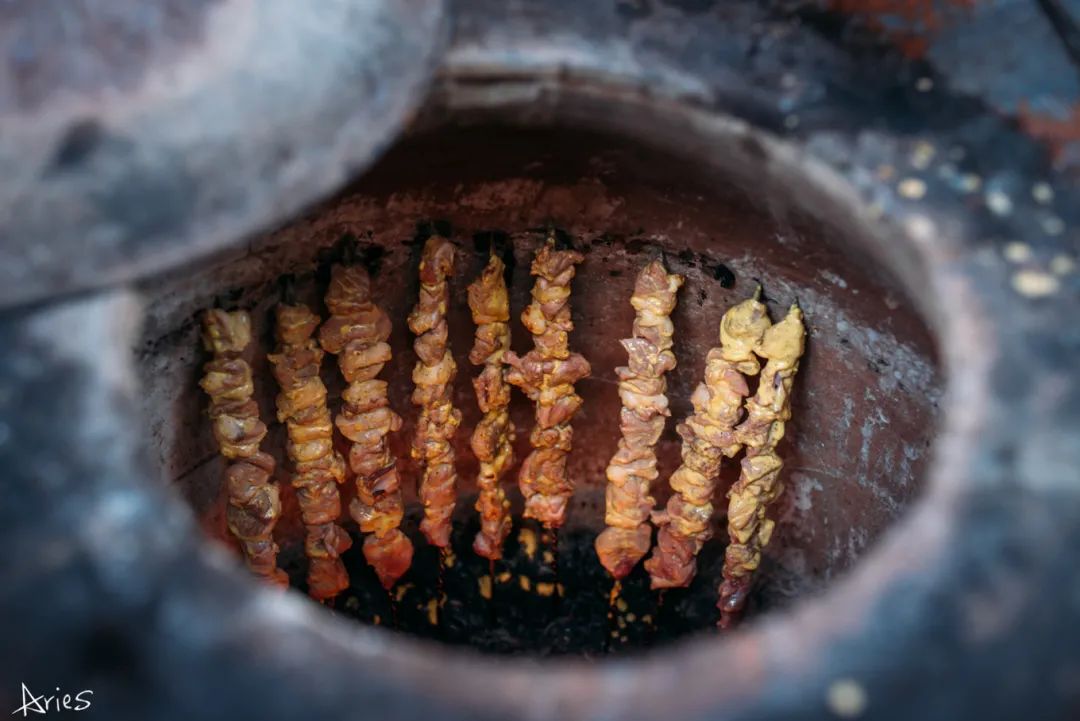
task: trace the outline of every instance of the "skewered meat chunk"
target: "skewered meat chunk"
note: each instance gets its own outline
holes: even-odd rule
[[[760,288],[755,297],[730,308],[721,320],[720,345],[707,354],[704,382],[698,385],[691,397],[694,413],[677,429],[682,439],[682,465],[671,475],[670,484],[673,492],[664,511],[653,513],[653,520],[659,527],[656,547],[645,565],[650,574],[652,588],[684,587],[688,585],[696,573],[696,557],[702,546],[712,535],[710,524],[713,513],[712,499],[722,458],[735,456],[741,446],[733,431],[741,416],[743,399],[750,394],[745,377],[756,375],[760,366],[753,352],[770,324],[765,306],[759,300]]]
[[[510,348],[509,299],[504,277],[505,265],[498,256],[492,255],[481,276],[468,287],[468,301],[476,328],[475,343],[468,359],[475,365],[482,365],[483,369],[473,382],[479,406],[484,415],[472,433],[471,446],[480,464],[478,479],[479,494],[475,509],[480,513],[481,527],[474,540],[473,548],[478,555],[493,561],[502,558],[502,546],[511,529],[508,501],[499,481],[513,462],[512,440],[515,428],[509,417],[510,388],[504,377],[504,357]]]
[[[225,471],[228,500],[226,519],[230,531],[239,541],[249,569],[276,585],[287,588],[290,579],[277,566],[278,547],[271,536],[280,514],[280,501],[277,487],[270,481],[276,464],[272,457],[259,451],[259,445],[268,431],[260,419],[258,406],[252,398],[254,389],[251,367],[242,356],[251,342],[250,316],[244,311],[228,312],[213,308],[202,315],[203,344],[214,356],[204,367],[205,374],[199,384],[210,397],[209,413],[213,424],[213,432],[222,456],[231,461]]]
[[[575,392],[573,383],[589,375],[591,367],[584,357],[569,350],[568,335],[573,328],[569,303],[570,285],[575,273],[575,266],[585,260],[581,254],[572,250],[556,250],[553,233],[534,258],[530,271],[536,278],[532,292],[532,302],[522,314],[522,322],[533,335],[534,349],[522,357],[508,351],[504,356],[510,368],[505,379],[523,390],[535,404],[536,425],[529,437],[533,450],[523,463],[519,476],[519,484],[525,499],[524,517],[537,519],[550,528],[557,528],[564,523],[567,503],[574,487],[567,474],[567,456],[572,446],[572,428],[568,423],[583,401]]]
[[[628,353],[628,365],[616,369],[622,406],[620,417],[621,438],[607,469],[605,530],[598,536],[595,545],[600,561],[616,580],[624,578],[648,551],[651,543],[651,528],[648,522],[655,500],[649,493],[651,483],[658,477],[655,447],[663,431],[666,418],[669,414],[664,374],[675,367],[676,359],[671,350],[674,327],[669,317],[677,302],[677,293],[684,281],[683,276],[667,273],[661,260],[653,260],[638,275],[631,303],[637,314],[633,325],[632,338],[623,340],[622,344]]]
[[[409,328],[416,336],[414,347],[418,360],[413,372],[414,390],[411,401],[420,409],[411,451],[412,457],[421,463],[422,471],[419,494],[425,514],[420,526],[429,543],[444,549],[450,544],[451,518],[455,503],[456,474],[452,439],[460,423],[461,413],[452,405],[452,383],[456,373],[456,365],[448,346],[446,313],[449,300],[448,278],[454,269],[455,247],[445,238],[434,234],[426,241],[419,266],[420,287],[418,303],[408,317]]]
[[[325,300],[331,316],[319,329],[319,343],[326,352],[337,355],[340,370],[348,385],[342,395],[342,408],[334,423],[351,443],[348,462],[356,478],[357,495],[350,504],[349,512],[367,536],[363,548],[365,557],[375,570],[383,586],[390,589],[412,563],[413,545],[399,528],[404,511],[396,462],[390,451],[387,435],[400,429],[401,419],[389,406],[386,382],[375,378],[392,356],[387,341],[391,331],[391,321],[371,299],[370,277],[362,266],[337,265],[332,269],[331,280]]]
[[[730,541],[726,551],[720,595],[721,627],[729,627],[744,607],[764,547],[769,543],[776,523],[766,517],[767,508],[781,495],[783,488],[779,478],[783,463],[776,453],[776,447],[784,435],[786,422],[791,416],[791,391],[805,343],[805,330],[800,309],[794,304],[784,319],[767,330],[756,353],[766,360],[755,396],[746,402],[747,418],[736,428],[736,439],[746,447],[746,455],[742,461],[740,478],[729,491],[728,532]]]
[[[318,601],[334,598],[349,585],[349,578],[339,555],[353,545],[348,535],[336,522],[342,513],[337,485],[345,480],[345,461],[333,448],[333,428],[326,400],[327,391],[318,373],[324,354],[312,337],[321,320],[306,306],[281,303],[276,308],[277,353],[268,356],[281,391],[277,397],[278,420],[286,424],[288,435],[287,453],[294,465],[292,484],[296,491],[303,522],[306,528],[305,552],[309,560],[308,581],[309,594]]]

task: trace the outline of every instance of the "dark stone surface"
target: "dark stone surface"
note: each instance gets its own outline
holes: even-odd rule
[[[183,57],[183,51],[198,48],[207,17],[223,0],[114,0],[104,3],[93,0],[12,0],[0,6],[0,55],[4,60],[0,72],[0,108],[7,112],[19,109],[39,109],[46,103],[67,93],[89,94],[111,90],[131,91],[156,62],[174,63]]]
[[[368,165],[401,129],[424,91],[445,40],[443,0],[336,0],[320,3],[317,11],[289,0],[226,2],[219,0],[19,1],[0,7],[0,135],[0,217],[0,308],[129,280],[220,249],[253,231],[267,228],[330,193]]]
[[[821,10],[839,7],[846,20],[832,16],[848,38],[859,35],[883,44],[896,53],[918,60],[928,80],[954,94],[977,98],[1002,116],[1012,119],[1051,151],[1057,168],[1075,178],[1080,174],[1080,77],[1077,53],[1080,4],[1077,0],[996,0],[992,2],[973,2],[969,0],[932,0],[928,2],[846,2],[842,0],[811,0],[801,5]]]
[[[834,718],[829,691],[841,679],[863,690],[866,715],[885,719],[1076,718],[1080,700],[1080,403],[1076,191],[1054,173],[1045,146],[1022,133],[984,98],[917,86],[926,67],[850,41],[825,17],[791,15],[754,3],[608,3],[457,1],[455,38],[444,67],[443,99],[470,92],[528,122],[585,122],[642,135],[651,117],[682,118],[677,133],[653,126],[657,136],[676,135],[708,159],[707,122],[722,114],[760,130],[763,175],[793,147],[809,176],[841,193],[854,192],[881,230],[875,250],[918,289],[941,344],[949,381],[944,424],[927,493],[911,514],[853,574],[822,597],[719,642],[689,643],[627,663],[547,666],[475,659],[320,617],[298,599],[270,594],[233,572],[234,566],[195,543],[193,523],[179,504],[146,478],[137,461],[139,424],[127,411],[133,389],[126,354],[130,340],[112,321],[129,306],[114,294],[0,317],[0,467],[5,468],[0,534],[5,550],[0,601],[4,646],[0,655],[1,701],[14,710],[20,681],[39,687],[95,688],[93,713],[102,718],[464,718]],[[171,217],[174,200],[145,219],[120,204],[119,241],[112,247],[74,214],[45,212],[67,192],[27,181],[47,161],[91,158],[94,171],[66,189],[139,177],[137,160],[159,166],[178,145],[144,147],[129,128],[103,120],[102,136],[135,142],[140,152],[100,155],[94,132],[76,131],[57,147],[36,147],[42,162],[18,168],[6,132],[0,158],[6,210],[24,203],[4,229],[4,302],[35,296],[127,275],[99,272],[119,256],[136,255],[167,239],[126,235],[129,221]],[[339,162],[292,205],[274,207],[272,191],[249,204],[226,192],[196,202],[222,201],[253,223],[266,223],[337,184],[356,156]],[[252,133],[247,140],[261,159],[291,155],[324,169],[325,155]],[[229,137],[202,138],[192,149],[223,154],[197,176],[203,182],[234,162]],[[286,87],[329,77],[314,63],[281,80]],[[206,238],[208,247],[251,227],[239,221]],[[243,186],[256,164],[251,155],[232,179]],[[22,260],[35,246],[51,258],[36,265]],[[371,85],[357,84],[355,97],[371,101]],[[189,239],[210,227],[191,217]],[[388,122],[363,155],[393,132]],[[76,244],[76,226],[92,241]],[[267,159],[267,176],[283,170]]]

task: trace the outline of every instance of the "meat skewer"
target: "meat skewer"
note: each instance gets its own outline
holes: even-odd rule
[[[415,336],[414,348],[418,358],[412,376],[415,387],[411,400],[420,410],[411,451],[412,457],[420,462],[422,470],[419,494],[424,508],[424,517],[419,526],[430,544],[445,550],[450,543],[451,519],[455,503],[456,472],[451,442],[461,420],[461,412],[452,406],[452,383],[456,373],[456,365],[448,347],[446,313],[449,300],[449,288],[447,280],[453,269],[455,248],[444,236],[432,235],[425,243],[419,268],[420,286],[418,303],[408,317],[408,325]]]
[[[741,418],[743,399],[750,394],[745,377],[758,374],[760,365],[754,351],[770,323],[758,289],[753,298],[738,304],[727,311],[721,320],[720,347],[714,348],[707,355],[704,381],[698,385],[691,397],[694,413],[677,428],[682,440],[682,465],[671,475],[670,484],[673,492],[664,510],[653,514],[653,520],[659,527],[656,546],[645,565],[650,574],[652,589],[688,586],[696,573],[696,556],[705,542],[711,537],[712,499],[722,458],[735,456],[742,446],[735,437],[734,428]]]
[[[204,367],[205,374],[199,384],[210,397],[209,413],[221,455],[229,461],[225,474],[228,494],[226,517],[230,532],[238,539],[248,566],[252,572],[281,587],[288,587],[289,578],[277,565],[278,547],[271,536],[281,511],[278,487],[270,480],[276,467],[273,457],[258,448],[267,431],[259,416],[258,406],[252,397],[254,390],[251,366],[242,356],[252,341],[250,317],[246,311],[229,312],[214,308],[202,313],[203,344],[214,356]]]
[[[500,485],[501,478],[514,462],[512,440],[515,428],[509,417],[510,388],[504,377],[504,357],[510,348],[509,303],[508,292],[504,277],[505,267],[501,259],[493,253],[480,277],[468,287],[468,300],[473,320],[476,325],[475,343],[468,359],[475,365],[483,365],[483,370],[473,381],[479,407],[484,415],[472,434],[471,447],[480,464],[478,478],[479,494],[476,505],[481,521],[481,527],[474,540],[473,548],[476,553],[492,562],[501,558],[503,544],[511,529],[508,500]]]
[[[387,341],[391,332],[391,320],[371,299],[370,276],[361,265],[335,265],[325,300],[331,316],[319,330],[319,343],[325,351],[338,356],[339,366],[347,385],[342,395],[342,407],[334,422],[344,436],[352,442],[349,454],[349,465],[356,478],[357,495],[350,504],[349,512],[367,536],[363,546],[365,558],[376,572],[384,588],[390,589],[412,564],[413,544],[399,528],[403,515],[403,504],[396,462],[390,451],[387,436],[401,427],[401,419],[389,406],[386,382],[376,377],[393,355]]]
[[[637,314],[633,326],[632,337],[621,341],[628,354],[628,365],[616,369],[622,406],[620,417],[621,438],[607,469],[605,530],[596,538],[595,547],[602,564],[617,582],[612,594],[613,603],[618,595],[618,582],[625,577],[649,550],[652,530],[648,522],[655,500],[649,493],[651,484],[658,475],[655,448],[669,415],[665,373],[676,366],[676,358],[671,350],[674,327],[669,317],[677,302],[676,293],[685,281],[681,275],[667,273],[661,260],[654,260],[639,273],[631,300]]]
[[[296,491],[302,519],[306,529],[305,552],[309,560],[308,579],[309,596],[321,601],[332,599],[349,586],[349,577],[339,556],[353,544],[350,537],[336,522],[342,513],[338,485],[345,480],[345,461],[333,448],[333,427],[326,399],[327,391],[318,373],[325,353],[312,337],[321,320],[304,304],[281,303],[275,308],[277,352],[268,357],[281,390],[277,398],[277,418],[286,425],[288,436],[287,453],[295,468],[291,481]]]
[[[522,322],[533,335],[534,348],[522,357],[508,351],[504,356],[509,367],[507,381],[521,388],[535,404],[535,425],[529,437],[533,450],[525,460],[519,474],[519,484],[525,499],[524,517],[537,519],[551,530],[564,524],[567,504],[574,486],[567,473],[567,458],[572,446],[571,418],[583,402],[574,389],[574,383],[590,374],[591,367],[584,357],[569,350],[568,335],[573,328],[569,303],[570,285],[576,266],[584,260],[581,253],[571,250],[556,250],[553,232],[534,258],[530,271],[536,278],[532,292],[532,301],[522,315]]]
[[[776,453],[776,447],[784,435],[786,422],[791,416],[791,391],[805,344],[805,330],[800,309],[794,304],[784,319],[766,331],[756,353],[766,360],[755,396],[746,402],[747,418],[736,428],[736,439],[746,447],[739,479],[729,491],[728,532],[730,541],[726,551],[718,607],[721,611],[720,627],[728,628],[744,608],[763,549],[769,542],[776,523],[766,517],[767,508],[782,494],[783,486],[779,478],[784,463]]]

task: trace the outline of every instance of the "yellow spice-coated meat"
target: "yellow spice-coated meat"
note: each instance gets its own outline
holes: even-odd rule
[[[419,300],[407,319],[410,329],[416,336],[414,347],[418,359],[413,372],[414,390],[411,401],[420,409],[411,451],[412,457],[420,462],[422,471],[419,493],[424,512],[421,529],[430,544],[445,549],[450,543],[451,519],[455,503],[456,471],[452,440],[461,420],[460,411],[454,408],[452,401],[452,385],[456,372],[456,365],[449,348],[446,314],[449,301],[449,277],[453,271],[455,252],[453,244],[444,237],[434,235],[427,239],[422,253],[419,270],[420,283]]]
[[[308,579],[309,594],[318,601],[334,598],[349,585],[349,579],[340,555],[351,546],[351,538],[336,522],[342,514],[338,486],[345,478],[345,461],[333,448],[333,428],[326,400],[327,390],[318,373],[325,353],[312,337],[321,320],[305,305],[281,303],[277,306],[275,334],[278,342],[277,352],[268,356],[281,390],[277,397],[278,420],[286,424],[288,435],[287,453],[294,466],[292,479],[306,532],[305,552],[309,560]]]
[[[704,382],[698,385],[691,398],[694,412],[678,429],[682,442],[682,463],[670,478],[672,494],[664,511],[654,513],[653,520],[659,527],[656,546],[645,565],[650,574],[652,588],[684,587],[688,585],[696,573],[696,557],[702,546],[712,535],[713,495],[722,458],[734,456],[742,446],[735,437],[734,429],[742,414],[742,401],[749,393],[746,376],[756,375],[760,366],[753,352],[770,324],[765,307],[757,295],[729,309],[722,318],[720,332],[720,347],[712,349],[707,356]]]
[[[391,320],[371,299],[370,276],[361,265],[335,265],[332,270],[330,283],[325,300],[331,316],[319,330],[319,343],[325,351],[338,356],[338,364],[347,385],[342,395],[342,406],[334,424],[351,443],[348,462],[356,481],[357,495],[350,504],[350,513],[367,536],[363,546],[365,558],[374,569],[384,587],[390,588],[411,565],[413,553],[412,543],[399,528],[403,514],[403,503],[396,461],[390,451],[387,436],[401,427],[401,419],[389,406],[386,382],[376,378],[385,364],[392,357],[387,341],[391,331]]]
[[[756,353],[766,360],[755,396],[746,402],[747,416],[736,430],[736,439],[746,447],[746,455],[741,464],[741,476],[729,492],[728,526],[729,544],[726,550],[720,594],[721,626],[730,626],[744,607],[764,547],[769,543],[775,523],[765,515],[784,489],[779,479],[783,464],[775,449],[784,435],[786,422],[791,416],[791,391],[805,344],[805,330],[800,309],[793,305],[785,318],[767,331]]]
[[[278,489],[271,481],[275,466],[274,458],[258,449],[267,428],[259,418],[259,409],[252,397],[254,389],[250,364],[242,357],[251,342],[251,321],[247,312],[213,309],[202,313],[203,344],[214,356],[205,366],[200,385],[211,399],[209,413],[221,454],[230,461],[225,471],[228,500],[226,519],[230,531],[239,541],[248,567],[256,574],[281,587],[288,586],[289,578],[277,565],[278,546],[273,540],[272,533],[281,511]]]
[[[677,364],[671,348],[674,328],[669,316],[676,306],[678,290],[685,280],[680,275],[667,273],[661,261],[655,259],[639,273],[631,300],[636,312],[631,338],[621,341],[628,353],[628,365],[616,369],[622,406],[620,417],[621,438],[607,469],[605,530],[597,537],[595,547],[602,564],[615,579],[623,579],[649,550],[652,532],[648,521],[655,502],[650,493],[650,486],[658,474],[655,448],[669,415],[665,374]]]
[[[471,447],[479,462],[477,511],[480,515],[481,527],[474,540],[473,548],[478,555],[493,560],[501,559],[503,544],[511,529],[510,504],[499,482],[513,462],[512,440],[515,428],[509,417],[510,387],[506,382],[504,357],[510,348],[509,299],[504,276],[506,266],[498,256],[492,255],[481,276],[468,287],[468,301],[476,329],[474,346],[469,357],[472,364],[484,366],[473,382],[479,406],[484,415],[472,434]]]
[[[531,274],[536,277],[532,291],[532,301],[522,315],[523,323],[533,336],[534,348],[522,358],[509,351],[504,356],[510,368],[506,376],[508,381],[522,389],[535,404],[536,425],[530,435],[532,451],[523,463],[519,475],[519,485],[525,498],[524,517],[537,519],[551,529],[564,524],[567,504],[574,486],[568,475],[567,464],[573,436],[570,420],[580,407],[583,399],[574,391],[574,383],[590,374],[590,365],[581,354],[570,352],[568,338],[573,326],[569,302],[571,281],[575,273],[575,266],[585,260],[581,254],[572,250],[557,250],[553,234],[539,250],[531,266]]]

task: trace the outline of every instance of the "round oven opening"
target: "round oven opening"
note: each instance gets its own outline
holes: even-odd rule
[[[405,421],[390,443],[400,466],[407,510],[404,527],[417,549],[412,568],[388,594],[364,560],[355,523],[343,512],[342,523],[355,539],[344,557],[352,585],[333,604],[334,615],[493,653],[594,655],[653,647],[684,636],[715,630],[717,593],[726,542],[725,493],[738,475],[738,462],[725,461],[715,501],[714,536],[701,553],[698,573],[690,588],[653,592],[640,564],[626,580],[617,604],[609,604],[610,581],[592,546],[603,525],[605,469],[619,438],[616,368],[627,361],[619,340],[630,335],[633,312],[629,300],[637,271],[655,257],[687,279],[674,312],[676,368],[667,375],[672,413],[658,447],[660,477],[652,489],[660,508],[669,496],[667,480],[680,461],[680,441],[674,426],[691,412],[690,395],[702,378],[705,356],[717,343],[720,316],[760,286],[774,322],[797,300],[804,313],[809,336],[794,390],[793,414],[781,447],[784,493],[769,513],[778,523],[758,574],[743,624],[819,592],[849,569],[912,504],[924,481],[943,383],[931,332],[904,287],[910,268],[893,268],[827,206],[809,208],[776,189],[814,182],[809,174],[778,184],[754,174],[755,157],[765,166],[762,148],[744,139],[735,144],[743,157],[737,173],[685,152],[608,133],[559,127],[525,128],[483,123],[429,126],[401,142],[355,184],[307,214],[212,261],[145,284],[148,314],[140,356],[145,414],[161,473],[188,503],[209,539],[232,546],[224,515],[223,462],[217,452],[198,381],[206,355],[199,344],[198,312],[214,305],[251,311],[256,349],[253,362],[256,398],[270,431],[262,448],[275,456],[283,511],[275,532],[281,566],[302,593],[306,571],[302,528],[284,449],[286,434],[273,409],[277,387],[265,356],[273,347],[272,308],[281,299],[281,276],[294,275],[294,293],[327,316],[321,301],[343,237],[352,236],[373,278],[374,296],[393,321],[392,360],[384,369],[391,405]],[[587,356],[593,375],[577,384],[585,404],[575,418],[570,474],[577,487],[556,543],[533,522],[523,520],[515,473],[528,452],[533,403],[515,390],[511,405],[517,462],[502,481],[511,499],[514,523],[503,560],[492,564],[473,553],[477,464],[468,439],[480,416],[471,382],[479,369],[468,361],[474,331],[464,293],[495,249],[508,263],[513,350],[528,352],[532,339],[518,320],[530,297],[529,261],[551,227],[586,256],[573,283],[571,348]],[[417,299],[419,251],[432,228],[445,233],[459,248],[448,312],[450,345],[458,365],[453,400],[464,416],[454,442],[459,483],[451,555],[444,557],[419,534],[418,467],[408,452],[415,425],[411,374],[416,358],[405,319]],[[343,384],[333,359],[325,359],[321,371],[336,412]],[[348,481],[340,487],[345,507],[355,491]]]

